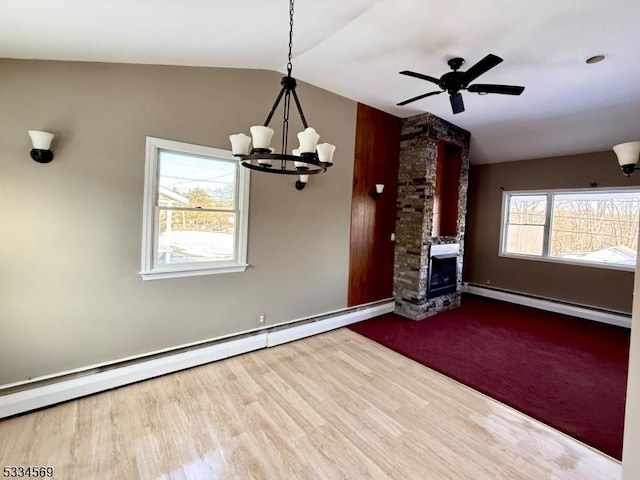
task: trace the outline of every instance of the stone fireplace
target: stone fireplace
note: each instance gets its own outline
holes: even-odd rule
[[[398,195],[396,213],[396,241],[394,257],[394,298],[396,305],[396,313],[415,320],[420,320],[445,310],[457,307],[460,303],[469,164],[468,158],[470,133],[428,113],[402,120],[398,181]]]

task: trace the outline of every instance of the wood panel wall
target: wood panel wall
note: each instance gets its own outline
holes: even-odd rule
[[[365,105],[358,103],[351,219],[349,288],[348,297],[349,307],[391,297],[393,290],[394,244],[391,238],[395,225],[401,120],[397,117]],[[376,183],[384,183],[385,187],[382,195],[375,199],[373,195]]]

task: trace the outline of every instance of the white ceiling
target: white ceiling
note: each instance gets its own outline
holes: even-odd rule
[[[296,0],[294,36],[294,77],[402,117],[429,111],[472,132],[472,162],[477,164],[606,150],[616,143],[640,139],[640,0],[447,0]],[[284,72],[288,37],[288,0],[0,0],[0,57],[276,69]],[[466,112],[453,116],[447,95],[431,97],[401,108],[394,105],[400,101],[438,88],[434,84],[397,74],[401,70],[412,70],[438,77],[447,72],[446,59],[460,55],[468,61],[463,70],[490,53],[503,57],[506,61],[479,78],[476,82],[523,85],[527,88],[520,97],[463,93]],[[588,66],[583,60],[601,52],[608,56],[604,62]]]

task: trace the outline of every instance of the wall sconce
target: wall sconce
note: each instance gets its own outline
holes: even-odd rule
[[[33,148],[30,153],[31,158],[37,162],[42,163],[47,163],[51,162],[53,158],[53,154],[50,148],[51,143],[54,137],[54,134],[48,132],[32,130],[29,130],[28,133],[31,138]]]
[[[296,181],[295,186],[296,190],[303,190],[307,184],[309,175],[300,175],[299,177],[300,179]]]
[[[624,175],[628,177],[636,170],[640,155],[640,141],[636,141],[619,144],[614,146],[613,149],[618,158],[618,161]]]
[[[385,185],[379,183],[375,185],[375,189],[373,193],[373,197],[375,198],[379,198],[382,195],[384,188]]]

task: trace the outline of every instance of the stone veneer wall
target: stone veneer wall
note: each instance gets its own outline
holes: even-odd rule
[[[464,248],[464,239],[469,169],[469,151],[470,133],[431,114],[427,113],[402,120],[398,183],[398,193],[396,215],[396,240],[394,260],[394,298],[396,305],[395,313],[415,320],[419,320],[459,305]],[[460,146],[462,150],[462,161],[459,185],[457,235],[445,237],[432,237],[434,196],[437,168],[438,145],[441,140]],[[429,249],[431,244],[441,244],[460,243],[460,252],[458,259],[458,292],[427,300],[427,290],[429,274]]]

